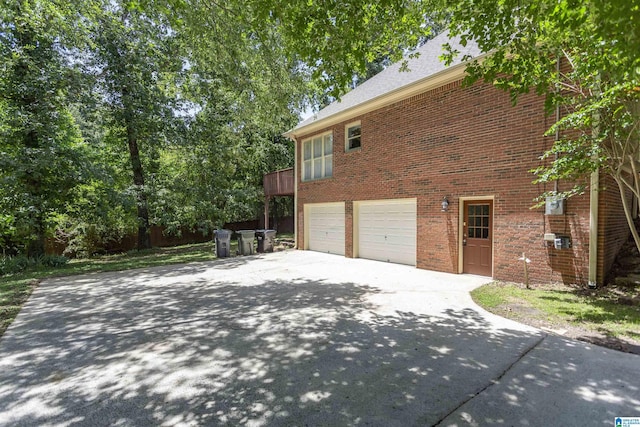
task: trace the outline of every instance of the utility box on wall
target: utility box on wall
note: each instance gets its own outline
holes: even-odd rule
[[[571,248],[571,241],[570,237],[566,236],[557,236],[554,241],[554,248],[557,249],[567,249]]]
[[[556,249],[569,249],[572,245],[570,236],[560,235],[553,233],[545,233],[543,239],[545,243],[548,247],[553,247]]]
[[[545,205],[545,215],[563,215],[565,206],[565,199],[561,198],[551,197],[547,197]]]

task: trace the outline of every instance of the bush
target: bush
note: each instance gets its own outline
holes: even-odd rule
[[[107,249],[115,243],[119,242],[132,230],[122,225],[116,224],[112,225],[99,222],[95,223],[91,223],[80,220],[76,221],[69,219],[64,223],[60,224],[56,232],[56,236],[61,240],[67,243],[63,253],[70,258],[89,258],[95,255],[103,254],[107,253]]]
[[[26,270],[30,263],[30,259],[25,256],[2,256],[0,259],[0,275],[6,275],[18,273]]]
[[[66,231],[68,241],[64,253],[72,257],[83,258],[87,258],[100,253],[104,252],[105,239],[100,226],[80,221],[71,225]]]
[[[65,265],[69,262],[69,258],[61,255],[46,255],[38,259],[38,265],[49,267],[61,267]]]
[[[0,276],[8,275],[23,272],[30,268],[47,267],[57,268],[65,265],[70,261],[66,256],[50,255],[46,255],[35,258],[30,258],[23,256],[4,256],[0,257]]]

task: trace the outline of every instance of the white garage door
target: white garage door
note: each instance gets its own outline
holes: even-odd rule
[[[412,265],[416,265],[416,232],[417,228],[416,213],[416,199],[395,199],[393,200],[369,201],[357,203],[358,256],[362,258]]]
[[[314,251],[344,255],[345,253],[345,205],[342,201],[341,203],[311,204],[305,205],[308,242],[307,248]]]

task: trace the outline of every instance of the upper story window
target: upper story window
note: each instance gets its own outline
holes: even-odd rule
[[[356,149],[361,147],[361,122],[354,122],[356,123],[351,123],[345,126],[345,151]]]
[[[306,181],[324,178],[332,176],[333,166],[333,142],[332,133],[327,133],[309,139],[302,142],[302,180]]]

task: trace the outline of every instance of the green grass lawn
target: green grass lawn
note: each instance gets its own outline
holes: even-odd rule
[[[471,295],[475,302],[490,312],[518,321],[535,326],[546,326],[558,329],[576,329],[598,334],[603,336],[640,342],[640,287],[603,287],[595,290],[559,285],[537,286],[527,290],[523,285],[495,282],[474,290]]]
[[[134,251],[123,254],[96,257],[88,259],[71,260],[68,264],[60,267],[50,268],[41,267],[17,274],[0,277],[0,337],[12,322],[39,282],[43,278],[75,275],[85,273],[115,271],[200,261],[209,261],[216,258],[212,241],[205,243],[166,248],[156,248],[146,251]],[[231,253],[235,255],[237,248],[237,242],[234,238],[231,242]]]
[[[9,277],[0,279],[0,337],[9,325],[18,314],[22,306],[31,294],[37,280],[26,278]]]

